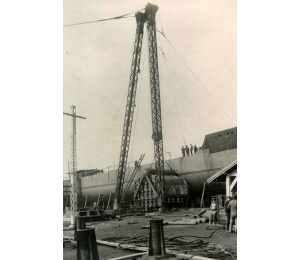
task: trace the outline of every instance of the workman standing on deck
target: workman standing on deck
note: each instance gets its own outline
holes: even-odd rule
[[[190,144],[190,148],[191,156],[193,153],[193,146],[194,145]]]
[[[187,144],[186,147],[187,148],[185,148],[187,156],[189,156],[189,148]]]
[[[226,219],[227,217],[226,226],[226,230],[229,231],[230,217],[230,210],[227,208],[229,203],[231,200],[231,196],[227,196],[224,207],[225,209]]]
[[[183,145],[181,149],[182,152],[182,156],[185,157],[185,149]]]
[[[234,195],[231,201],[229,202],[227,207],[230,211],[230,223],[228,232],[232,232],[233,223],[235,222],[235,233],[237,233],[237,195]]]
[[[194,154],[197,153],[198,150],[196,145],[194,145]]]

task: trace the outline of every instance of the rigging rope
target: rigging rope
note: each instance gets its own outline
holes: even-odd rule
[[[167,144],[165,136],[165,126],[164,122],[165,116],[164,110],[165,111],[164,101],[164,97],[162,89],[161,85],[162,86],[163,86],[162,81],[162,77],[160,75],[160,70],[158,70],[159,76],[159,80],[161,100],[161,109],[162,125],[163,143],[163,151],[167,151]],[[158,58],[159,68],[161,68],[161,58]],[[158,34],[157,40],[157,44],[158,46],[160,42],[160,38]],[[156,54],[159,55],[159,52]]]
[[[182,136],[184,141],[185,146],[186,145],[186,141],[184,136],[181,122],[179,115],[178,110],[175,99],[172,86],[170,80],[169,75],[166,64],[165,60],[165,56],[162,50],[162,49],[161,47],[162,54],[164,58],[164,63],[166,68],[168,79],[171,89],[174,102],[176,108],[177,116],[178,117],[181,129]]]
[[[233,122],[233,121],[229,116],[219,104],[210,93],[205,87],[203,84],[194,73],[183,59],[180,55],[175,48],[168,39],[163,31],[162,32],[156,29],[159,33],[163,35],[164,37],[175,51],[177,54],[187,67],[197,80],[202,86],[205,90],[215,102],[227,117],[235,126],[237,124]]]
[[[126,99],[127,93],[127,91],[125,91],[125,95],[122,102],[121,103],[120,107],[113,123],[107,136],[106,137],[106,138],[98,151],[96,155],[91,163],[88,168],[88,170],[98,155],[105,143],[115,123],[119,114],[125,99]],[[132,37],[131,44],[131,53],[133,53],[134,45],[134,40]],[[128,73],[130,74],[131,69],[130,65],[128,68]],[[132,57],[130,57],[128,62],[130,63],[128,64],[130,64]],[[110,167],[105,167],[108,168]]]
[[[144,8],[127,14],[126,14],[119,16],[118,16],[111,18],[96,20],[92,21],[84,22],[73,24],[63,25],[63,27],[73,26],[75,25],[79,25],[91,23],[101,22],[111,20],[125,18],[130,18],[128,17],[124,17],[127,16],[130,14],[132,14],[142,10],[146,8]],[[135,16],[131,16],[129,17],[133,17]]]
[[[109,131],[109,132],[106,137],[104,141],[101,146],[96,155],[89,166],[88,169],[90,169],[90,167],[98,155],[106,141],[109,135],[110,134],[113,127],[116,121],[118,116],[123,104],[125,99],[126,99],[127,94],[125,91],[125,97],[124,95],[123,101],[122,101],[116,116],[115,115],[115,119]]]
[[[162,53],[164,58],[168,63],[176,77],[180,85],[184,91],[189,100],[191,105],[192,105],[200,119],[204,126],[206,130],[206,133],[209,133],[208,129],[203,120],[196,109],[193,103],[187,94],[186,91],[180,81],[178,77],[177,76],[177,75],[170,64],[170,63],[164,53],[162,49],[161,47],[161,49]],[[175,103],[175,100],[174,101]]]

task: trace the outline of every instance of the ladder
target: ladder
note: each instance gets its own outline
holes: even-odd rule
[[[130,178],[125,187],[122,196],[121,194],[121,198],[120,203],[122,204],[124,200],[125,196],[127,193],[133,181],[137,171],[138,171],[138,170],[140,166],[142,161],[143,161],[145,154],[142,154],[139,159],[139,160],[135,165],[135,167],[132,174],[131,174]]]

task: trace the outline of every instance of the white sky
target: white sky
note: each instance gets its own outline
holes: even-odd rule
[[[159,6],[156,17],[157,29],[161,30],[161,22],[166,36],[203,85],[199,83],[167,41],[158,33],[158,43],[163,49],[172,67],[184,88],[184,91],[167,63],[167,71],[159,50],[159,63],[163,114],[165,157],[170,158],[165,152],[171,152],[172,158],[181,156],[180,148],[184,143],[183,135],[187,144],[202,145],[205,134],[236,126],[236,0],[154,1],[150,2]],[[136,24],[135,17],[123,19],[67,27],[63,28],[64,38],[64,70],[63,111],[69,113],[71,104],[77,106],[77,114],[88,118],[77,120],[77,169],[104,168],[118,163],[127,94]],[[132,139],[128,162],[138,159],[141,153],[146,153],[143,163],[153,162],[153,150],[150,102],[149,72],[147,59],[148,55],[145,26],[141,63],[142,72],[139,76],[137,95],[140,99],[135,110]],[[142,9],[148,1],[88,1],[64,0],[64,24],[70,24],[114,17]],[[65,174],[68,170],[68,161],[71,161],[70,155],[71,117],[64,116],[63,128],[64,148],[63,169]],[[167,73],[168,71],[179,115],[178,118]],[[111,127],[119,110],[115,124]],[[179,122],[179,118],[182,125],[182,132]]]

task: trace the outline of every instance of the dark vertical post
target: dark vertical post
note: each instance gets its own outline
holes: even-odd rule
[[[205,189],[206,182],[204,182],[203,187],[201,199],[200,204],[200,208],[202,208],[203,201],[204,197]]]
[[[163,227],[163,219],[159,219],[155,220],[151,220],[150,223],[149,243],[148,255],[151,256],[163,256],[166,254],[165,251],[165,245]]]
[[[74,241],[77,241],[77,236],[78,238],[77,231],[82,229],[86,229],[85,219],[78,217],[77,217],[75,222],[74,235]]]
[[[96,240],[95,229],[93,228],[89,228],[91,229],[86,229],[78,230],[77,235],[78,235],[77,240],[77,260],[99,260],[97,244]]]

